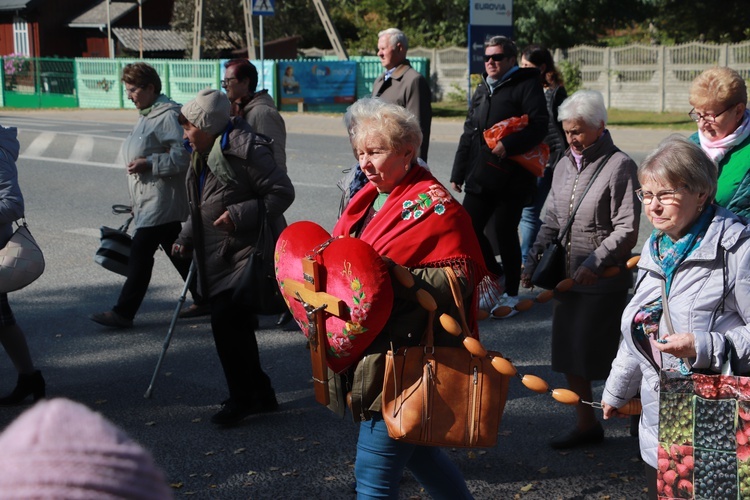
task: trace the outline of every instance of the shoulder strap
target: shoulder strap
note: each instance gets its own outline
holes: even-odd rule
[[[558,240],[563,240],[564,236],[569,230],[573,223],[574,217],[584,198],[593,184],[594,181],[604,166],[614,154],[620,151],[619,149],[615,148],[615,150],[610,153],[601,161],[581,196],[579,198],[571,214],[565,227],[558,235]]]

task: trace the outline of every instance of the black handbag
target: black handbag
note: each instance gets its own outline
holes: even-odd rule
[[[287,311],[287,306],[276,280],[274,264],[275,239],[266,216],[264,212],[261,217],[261,224],[257,242],[249,257],[238,284],[233,293],[233,301],[249,311],[260,315],[275,315]]]
[[[101,226],[100,246],[97,250],[94,257],[94,261],[106,269],[126,277],[127,276],[132,242],[132,237],[128,232],[129,225],[133,219],[132,214],[124,224],[117,229],[105,226]],[[113,213],[119,214],[131,212],[131,207],[122,205],[113,205]]]
[[[553,237],[553,240],[547,244],[534,272],[532,278],[533,285],[548,289],[554,289],[560,282],[566,278],[566,251],[559,239]]]
[[[577,203],[573,209],[566,225],[558,235],[551,240],[546,246],[538,262],[531,279],[533,285],[548,289],[553,289],[563,280],[567,277],[566,267],[567,257],[567,253],[562,243],[571,227],[576,213],[589,189],[604,166],[615,152],[620,151],[617,149],[604,158],[597,168],[582,194],[578,199]]]

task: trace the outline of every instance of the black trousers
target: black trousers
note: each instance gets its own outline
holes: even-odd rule
[[[182,276],[183,280],[187,278],[190,265],[190,259],[172,258],[171,249],[181,230],[182,224],[178,221],[161,225],[149,227],[138,228],[133,235],[127,276],[116,305],[113,307],[113,311],[129,320],[134,318],[146,294],[151,279],[154,262],[154,255],[160,245],[164,248],[174,266]],[[190,290],[195,301],[200,301],[195,288],[197,280],[193,280]]]
[[[463,200],[463,205],[471,217],[474,230],[477,235],[488,270],[496,275],[505,274],[505,288],[508,295],[514,296],[518,294],[521,272],[520,266],[521,258],[521,250],[518,232],[518,228],[523,209],[529,200],[530,194],[529,190],[520,189],[514,192],[508,191],[504,193],[484,192],[478,194],[466,193]],[[502,268],[497,262],[490,242],[485,234],[484,230],[494,213],[494,232],[497,239],[496,243],[503,264]]]
[[[261,399],[266,399],[274,395],[270,379],[261,368],[259,352],[255,331],[257,327],[257,317],[232,301],[233,290],[227,290],[211,298],[211,319],[212,331],[216,348],[226,379],[230,398],[235,402],[248,403]]]

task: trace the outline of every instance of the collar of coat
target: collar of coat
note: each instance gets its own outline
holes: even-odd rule
[[[400,80],[404,75],[411,67],[410,63],[408,59],[407,59],[394,69],[389,77],[392,79]],[[382,76],[385,77],[385,71]]]

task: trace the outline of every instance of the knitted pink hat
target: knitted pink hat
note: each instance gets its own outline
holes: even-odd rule
[[[156,467],[150,454],[102,416],[77,403],[64,399],[54,399],[38,403],[13,421],[0,436],[0,496],[4,499],[55,498],[76,499],[172,499],[172,493],[165,480],[162,472]]]

